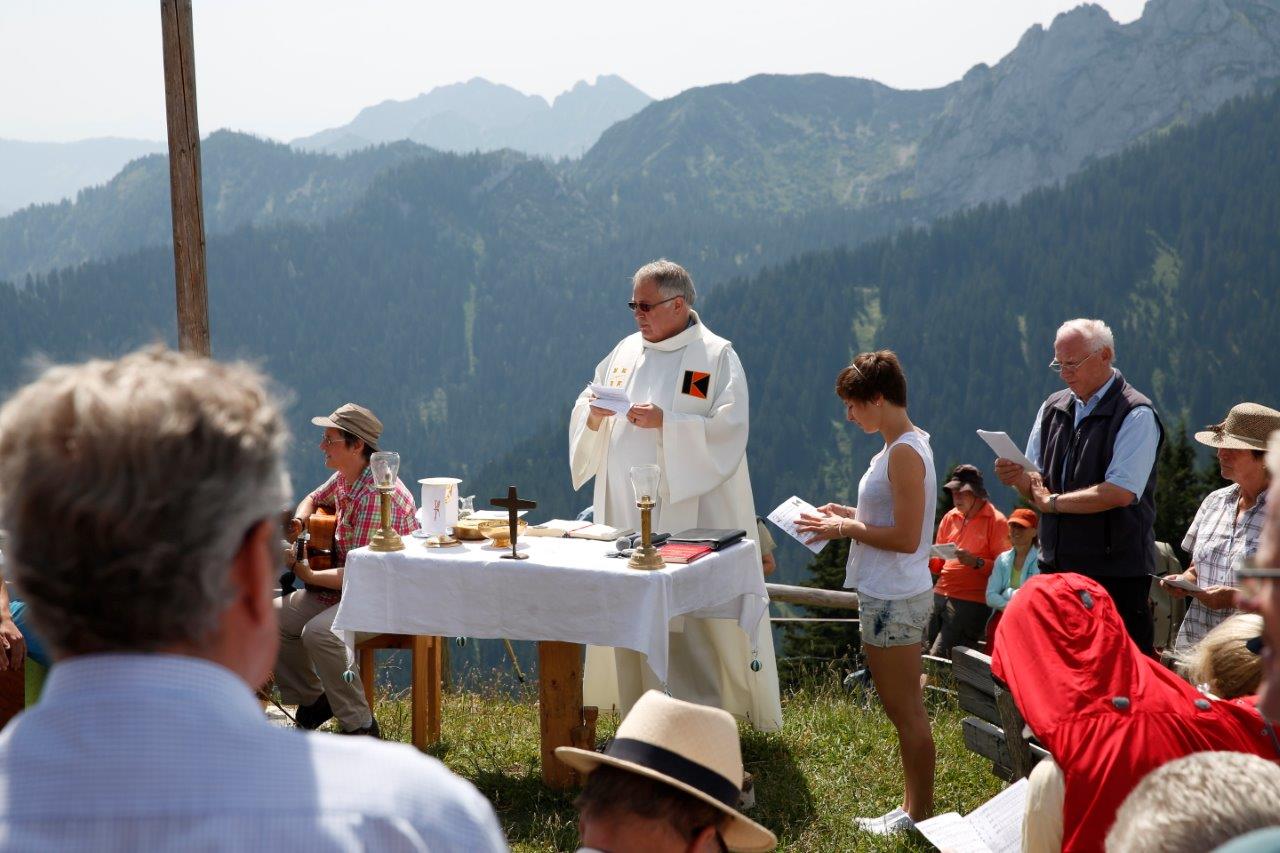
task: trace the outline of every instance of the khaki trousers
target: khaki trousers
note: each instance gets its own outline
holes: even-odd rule
[[[357,665],[353,662],[350,668],[355,677],[348,683],[343,675],[348,670],[346,646],[331,629],[338,605],[326,605],[318,595],[308,590],[299,590],[276,600],[280,645],[275,670],[275,680],[285,704],[307,705],[316,701],[322,693],[327,696],[331,707],[342,728],[348,731],[369,726],[373,716],[365,698]]]

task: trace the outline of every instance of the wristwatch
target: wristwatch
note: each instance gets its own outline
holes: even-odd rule
[[[983,569],[986,562],[984,558],[978,557],[976,560],[975,568],[979,570]]]
[[[1059,496],[1057,493],[1049,495],[1050,508],[1050,512],[1054,514],[1058,514],[1057,504],[1057,500]]]

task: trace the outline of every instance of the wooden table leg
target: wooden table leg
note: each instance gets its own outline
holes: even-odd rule
[[[582,724],[582,684],[584,647],[579,644],[550,641],[539,641],[539,700],[542,778],[547,786],[554,789],[566,789],[575,783],[573,770],[554,756],[554,749],[559,746],[571,746],[574,729]]]
[[[412,743],[421,750],[438,741],[441,735],[441,641],[439,637],[429,636],[413,636],[412,641],[411,703],[412,711]]]

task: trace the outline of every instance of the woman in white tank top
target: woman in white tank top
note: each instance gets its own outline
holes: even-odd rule
[[[856,819],[862,828],[880,835],[903,830],[932,815],[935,751],[921,686],[921,643],[932,605],[932,579],[927,567],[938,488],[928,434],[913,425],[906,410],[906,379],[895,353],[885,350],[860,355],[838,375],[836,390],[846,406],[846,418],[868,433],[880,433],[885,447],[875,455],[859,484],[857,508],[830,503],[818,508],[815,515],[802,515],[798,527],[811,533],[814,541],[841,538],[851,539],[845,586],[858,589],[862,646],[879,697],[899,736],[905,779],[903,804],[881,817]]]

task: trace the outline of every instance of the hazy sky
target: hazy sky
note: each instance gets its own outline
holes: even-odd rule
[[[818,73],[872,78],[898,88],[924,88],[951,83],[977,62],[994,63],[1011,50],[1025,29],[1081,4],[1076,0],[670,0],[623,3],[606,0],[546,0],[540,3],[491,0],[454,0],[450,3],[398,0],[194,0],[199,118],[202,134],[224,126],[286,140],[350,121],[360,108],[387,99],[405,99],[436,86],[480,76],[550,99],[579,80],[616,73],[656,98],[669,97],[689,87],[738,80],[756,73]],[[165,131],[159,0],[0,0],[0,138],[66,140],[109,135],[164,139]],[[1139,17],[1145,0],[1099,0],[1118,22]]]

